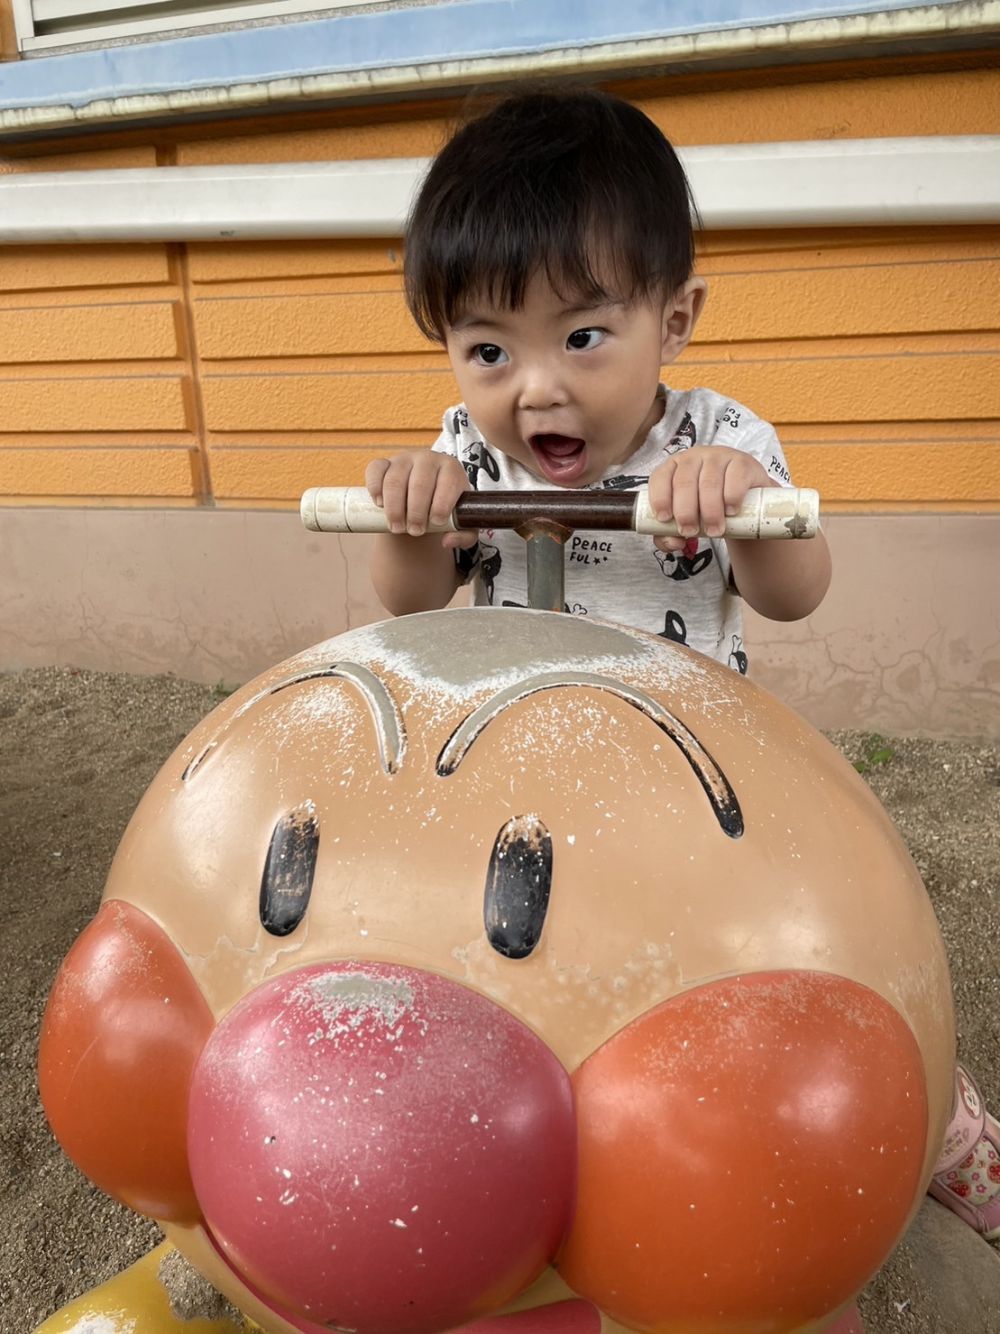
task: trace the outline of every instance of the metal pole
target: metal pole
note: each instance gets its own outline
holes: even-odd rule
[[[526,541],[527,555],[527,600],[529,608],[563,612],[565,604],[564,544],[572,534],[572,530],[550,520],[538,519],[519,526],[514,530]]]

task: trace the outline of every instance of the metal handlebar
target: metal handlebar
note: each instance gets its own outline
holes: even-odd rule
[[[655,536],[678,536],[676,522],[660,523],[650,509],[646,487],[635,491],[555,491],[466,493],[459,499],[448,523],[428,527],[427,532],[443,532],[461,529],[502,528],[519,529],[539,520],[568,529],[625,529]],[[810,488],[753,488],[747,494],[738,513],[725,519],[725,537],[743,540],[812,538],[819,529],[819,494]],[[310,531],[382,533],[389,531],[385,515],[364,487],[321,488],[309,488],[302,496],[300,510],[303,523]]]

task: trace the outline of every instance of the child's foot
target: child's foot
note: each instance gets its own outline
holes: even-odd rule
[[[1000,1123],[987,1113],[977,1084],[963,1067],[957,1065],[955,1108],[928,1192],[988,1239],[1000,1238]]]

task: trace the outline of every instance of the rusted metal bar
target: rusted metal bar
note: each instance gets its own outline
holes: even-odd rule
[[[571,529],[631,529],[636,500],[636,492],[562,490],[542,493],[496,491],[483,493],[470,492],[462,495],[456,505],[454,514],[456,526],[463,528],[493,528],[518,529],[523,524],[541,515],[555,524]]]
[[[572,529],[546,519],[535,519],[518,526],[514,531],[526,541],[527,557],[527,601],[530,608],[563,612],[565,604],[565,582],[564,545],[572,534]]]

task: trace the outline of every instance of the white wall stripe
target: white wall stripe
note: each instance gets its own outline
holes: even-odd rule
[[[14,174],[0,178],[0,244],[332,238],[400,235],[413,193],[427,166],[427,159],[387,159],[362,161]],[[933,137],[689,147],[681,152],[706,229],[1000,223],[1000,136]]]

